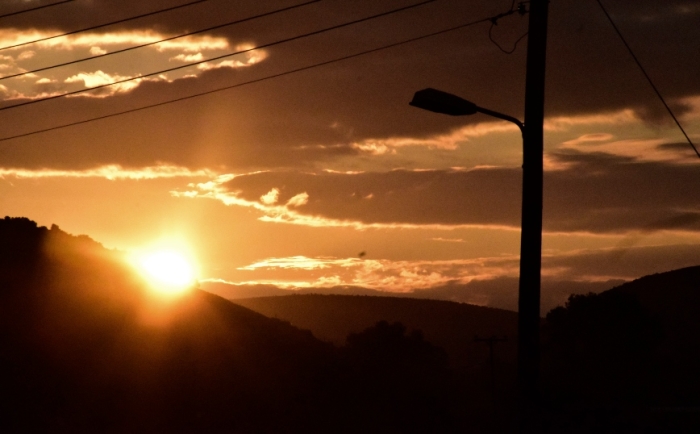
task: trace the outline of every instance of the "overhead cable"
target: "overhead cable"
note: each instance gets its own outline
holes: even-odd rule
[[[250,48],[241,50],[178,66],[150,73],[115,81],[114,82],[51,96],[28,101],[10,106],[0,107],[0,111],[3,111],[46,101],[83,93],[145,78],[152,76],[157,76],[162,74],[221,59],[269,47],[323,33],[340,28],[349,26],[420,6],[436,1],[437,0],[426,0],[421,2],[377,14],[367,17],[303,34]]]
[[[93,30],[105,27],[130,21],[170,11],[209,1],[210,0],[197,0],[191,2],[154,11],[147,13],[93,26],[56,35],[19,43],[4,47],[0,47],[0,51],[19,47],[41,42],[57,38]],[[59,4],[55,3],[51,5],[41,6],[45,7]],[[62,3],[68,2],[73,0],[67,0]]]
[[[492,33],[494,27],[498,25],[498,20],[508,15],[512,15],[513,13],[518,12],[522,17],[529,12],[525,6],[525,2],[520,2],[517,8],[515,8],[515,0],[512,1],[512,2],[510,11],[494,16],[491,20],[491,25],[488,31],[488,36],[490,41],[501,51],[506,54],[512,54],[516,50],[519,43],[528,35],[527,31],[520,36],[514,43],[511,49],[505,49],[493,38]]]
[[[58,2],[57,2],[30,8],[13,12],[0,15],[0,19],[1,19],[22,14],[42,9],[60,5],[62,4],[69,3],[76,0],[63,0]]]
[[[596,0],[605,15],[627,49],[629,53],[658,97],[659,98],[669,114],[697,155],[700,159],[700,153],[671,109],[658,89],[655,85],[628,43],[621,33],[619,29],[603,5],[600,0]]]
[[[47,128],[0,138],[0,142],[7,141],[53,131],[115,117],[176,103],[248,85],[265,81],[335,63],[392,48],[432,37],[490,21],[490,17],[463,24],[394,43],[321,62],[263,77],[239,83],[181,97],[122,111]]]
[[[147,43],[134,46],[94,56],[78,59],[63,63],[53,65],[23,72],[0,77],[0,80],[8,79],[44,71],[70,65],[105,57],[159,44],[165,42],[214,30],[253,20],[283,12],[322,1],[323,0],[311,0],[306,2],[271,11],[218,25],[195,31],[177,35]],[[199,2],[204,1],[208,0],[199,0]]]

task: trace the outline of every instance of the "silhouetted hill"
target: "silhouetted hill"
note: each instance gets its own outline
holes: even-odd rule
[[[511,340],[497,347],[497,356],[507,360],[514,360],[517,323],[517,313],[509,311],[444,301],[390,297],[346,295],[295,294],[289,295],[236,299],[232,301],[269,317],[285,320],[300,328],[311,330],[317,338],[342,346],[348,334],[358,332],[381,320],[404,323],[408,328],[422,330],[427,340],[445,349],[451,357],[453,364],[460,366],[483,362],[487,356],[486,345],[472,343],[474,337],[507,336]],[[695,348],[700,344],[700,340],[690,335],[700,332],[700,266],[646,276],[603,292],[624,292],[633,294],[639,301],[663,326],[665,335],[677,345],[685,341],[690,353],[700,354]]]
[[[0,432],[238,432],[242,433],[345,432],[482,432],[508,426],[515,347],[516,313],[442,301],[382,297],[299,295],[243,300],[238,305],[197,289],[175,299],[155,295],[132,270],[121,252],[106,249],[88,237],[68,235],[55,226],[46,229],[25,218],[0,219],[0,385],[4,395]],[[665,427],[670,419],[677,427],[700,426],[666,416],[697,407],[700,400],[698,282],[699,266],[642,278],[597,295],[575,295],[566,306],[548,314],[544,363],[555,404],[550,408],[563,432],[584,425],[599,433],[624,421],[626,427]],[[491,388],[487,346],[473,341],[474,337],[507,336],[510,341],[496,345],[495,389]],[[345,346],[338,349],[296,326],[312,330],[318,337]],[[630,410],[655,417],[629,416]],[[441,348],[449,354],[455,374]],[[581,417],[596,422],[581,425]]]
[[[246,284],[236,285],[214,281],[206,281],[201,283],[201,288],[206,291],[220,296],[229,300],[237,300],[242,299],[292,295],[355,295],[387,297],[386,292],[358,286],[350,286],[344,285],[325,288],[298,288],[293,290],[283,289],[271,284]],[[428,298],[426,297],[420,297],[420,294],[407,293],[409,294],[396,294],[391,296],[397,298]]]
[[[635,295],[643,306],[647,308],[651,313],[663,320],[668,327],[672,326],[674,333],[700,329],[700,266],[694,266],[662,273],[649,275],[621,285],[610,290],[630,293]]]
[[[508,341],[497,346],[495,350],[496,356],[500,361],[513,361],[515,356],[517,320],[517,313],[509,311],[446,301],[388,297],[337,295],[311,295],[292,295],[231,300],[235,303],[270,317],[282,319],[298,327],[309,330],[320,339],[342,346],[350,333],[356,333],[382,320],[402,323],[409,329],[422,331],[427,340],[446,350],[454,366],[473,367],[484,364],[488,359],[488,349],[484,344],[474,342],[474,337],[507,336]]]
[[[197,289],[175,299],[156,295],[137,277],[120,252],[108,250],[87,237],[67,235],[57,227],[43,228],[26,218],[0,219],[0,386],[4,396],[0,432],[231,432],[235,433],[358,432],[428,432],[432,426],[449,433],[454,426],[454,390],[443,352],[415,334],[405,334],[401,324],[374,325],[359,333],[352,344],[340,350],[281,320],[271,319],[212,294]]]
[[[571,429],[573,421],[578,421],[578,429],[585,428],[582,432],[593,432],[616,427],[617,432],[698,432],[700,424],[700,345],[697,337],[700,332],[700,267],[692,267],[643,277],[599,294],[572,295],[565,306],[554,309],[547,314],[543,337],[543,374],[553,413],[559,415],[562,428]]]
[[[0,219],[0,373],[5,404],[0,424],[3,432],[55,431],[178,432],[233,430],[239,432],[277,431],[286,426],[300,426],[314,406],[308,392],[320,383],[320,364],[331,358],[330,348],[307,333],[278,320],[271,319],[199,290],[178,299],[166,300],[151,293],[133,273],[119,252],[109,251],[87,237],[72,237],[54,226],[49,230],[26,219]]]
[[[665,358],[666,369],[670,372],[689,374],[693,370],[693,374],[685,379],[677,378],[681,382],[694,381],[700,391],[700,373],[695,372],[700,364],[700,298],[700,265],[646,276],[611,289],[607,292],[628,294],[634,297],[640,304],[659,325],[663,334],[659,349],[661,357]]]
[[[548,402],[548,424],[551,432],[687,432],[700,427],[700,338],[700,266],[642,277],[599,294],[573,295],[565,306],[549,311],[543,332],[542,379]],[[328,295],[288,295],[237,300],[233,301],[270,317],[284,319],[299,327],[311,330],[319,338],[342,346],[346,335],[356,332],[379,320],[398,321],[415,330],[422,330],[427,341],[446,349],[453,365],[466,375],[459,384],[484,401],[490,394],[487,346],[473,342],[474,334],[483,337],[508,335],[509,342],[496,344],[496,400],[501,412],[506,408],[513,389],[515,340],[517,313],[442,301],[384,297]],[[480,408],[487,413],[492,411],[488,405]],[[468,400],[467,406],[479,405]]]
[[[662,333],[656,356],[662,369],[658,379],[668,385],[678,385],[678,387],[664,387],[668,402],[693,402],[697,406],[700,418],[700,348],[700,265],[643,277],[610,290],[610,292],[619,292],[633,295],[659,325]]]
[[[442,393],[451,397],[444,406],[458,416],[459,432],[504,432],[508,427],[514,389],[517,316],[516,312],[437,300],[349,295],[317,295],[310,294],[233,300],[233,302],[269,316],[291,322],[295,326],[311,330],[317,338],[339,345],[352,345],[353,336],[381,321],[403,324],[409,333],[420,332],[427,342],[445,350],[453,373],[450,381],[451,391]],[[507,336],[507,342],[499,343],[494,347],[494,384],[489,359],[489,350],[485,342],[474,342],[475,335],[482,338]],[[439,429],[429,430],[423,432],[444,432]],[[393,391],[402,389],[396,386],[392,386]],[[413,370],[412,377],[419,378]],[[494,402],[498,402],[498,408],[494,408]]]

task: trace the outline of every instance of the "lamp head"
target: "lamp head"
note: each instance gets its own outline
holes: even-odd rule
[[[415,93],[413,98],[409,105],[434,112],[455,116],[472,115],[478,111],[476,104],[449,93],[431,88],[426,88]]]

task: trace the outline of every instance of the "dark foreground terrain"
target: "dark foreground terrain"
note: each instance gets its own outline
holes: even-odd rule
[[[169,300],[153,294],[133,273],[119,252],[110,251],[86,237],[72,237],[56,227],[43,228],[28,219],[0,219],[0,382],[3,398],[0,432],[328,432],[405,432],[452,431],[457,424],[451,414],[452,389],[446,354],[416,333],[410,334],[399,324],[383,323],[349,338],[348,345],[340,350],[281,320],[271,319],[200,290]]]
[[[548,313],[542,327],[542,431],[547,432],[695,432],[700,430],[700,267],[692,267],[643,277],[599,294],[577,295],[570,297],[567,304]],[[401,322],[411,329],[423,330],[427,340],[444,348],[449,356],[453,372],[473,394],[467,405],[474,409],[479,400],[495,399],[496,407],[482,407],[496,419],[483,425],[497,432],[513,425],[498,424],[512,416],[517,317],[517,313],[449,302],[385,297],[305,294],[233,300],[238,304],[271,317],[282,319],[309,330],[322,340],[341,344],[343,335],[361,330],[382,319]],[[492,375],[488,347],[482,338],[508,338],[494,345],[493,380],[485,381]],[[475,342],[474,335],[482,339]]]
[[[245,302],[251,307],[278,318],[271,318],[197,289],[181,297],[168,299],[154,294],[133,272],[120,252],[107,250],[87,237],[67,235],[55,226],[48,230],[25,218],[0,219],[0,389],[3,397],[0,418],[0,432],[116,432],[346,433],[509,432],[514,426],[513,313],[440,302],[359,297],[287,297]],[[573,296],[566,306],[549,312],[543,326],[542,412],[539,416],[543,432],[697,432],[700,403],[700,352],[698,347],[700,266],[643,278],[598,295]],[[486,345],[473,342],[473,336],[452,332],[456,326],[484,336],[507,334],[509,341],[496,345],[494,363],[490,365]]]

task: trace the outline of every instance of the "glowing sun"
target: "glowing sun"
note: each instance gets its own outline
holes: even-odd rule
[[[165,293],[178,293],[183,292],[193,287],[196,281],[196,277],[195,268],[192,261],[184,254],[175,250],[156,250],[135,254],[134,261],[137,268],[140,272],[156,290]]]

